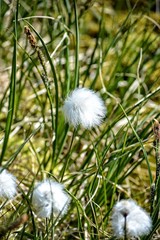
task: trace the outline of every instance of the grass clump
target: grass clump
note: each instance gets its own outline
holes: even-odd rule
[[[111,215],[113,207],[118,200],[131,198],[148,211],[152,219],[152,229],[149,234],[140,239],[159,239],[159,215],[159,118],[159,56],[159,25],[157,14],[152,12],[147,8],[139,9],[131,4],[120,10],[120,5],[114,6],[104,1],[55,1],[32,1],[2,1],[0,8],[1,15],[0,24],[0,40],[1,48],[0,69],[1,73],[0,106],[1,167],[6,169],[17,177],[18,193],[13,200],[1,199],[1,223],[0,236],[6,239],[115,239],[111,226]],[[107,110],[102,124],[90,129],[86,129],[82,126],[71,126],[64,121],[63,108],[65,100],[74,89],[84,87],[97,92],[98,96],[102,99]],[[71,201],[67,214],[55,216],[53,210],[50,218],[42,219],[38,217],[32,205],[32,194],[37,182],[40,182],[49,178],[64,185],[64,191],[70,195]],[[78,105],[80,114],[84,113],[85,99]],[[50,194],[54,198],[54,190]],[[128,237],[125,233],[124,240]],[[72,106],[74,111],[74,101]]]

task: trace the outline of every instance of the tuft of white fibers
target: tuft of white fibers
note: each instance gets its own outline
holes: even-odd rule
[[[92,90],[85,88],[77,88],[73,91],[72,91],[66,99],[64,103],[63,110],[65,118],[67,122],[75,127],[79,126],[77,125],[82,125],[84,128],[89,129],[96,126],[99,126],[104,118],[106,113],[106,109],[103,100]]]
[[[52,213],[56,216],[62,216],[67,212],[70,201],[70,196],[65,192],[64,187],[63,185],[54,181],[50,179],[47,179],[39,183],[38,182],[33,191],[32,198],[32,204],[35,211],[38,217],[43,218],[48,218],[50,217]]]
[[[113,209],[112,218],[112,226],[114,233],[117,238],[121,238],[124,237],[125,233],[125,221],[126,223],[126,231],[127,237],[135,237],[137,238],[141,236],[149,234],[152,228],[152,221],[149,215],[144,209],[139,206],[138,206],[136,202],[130,199],[128,200],[122,200],[116,203]]]
[[[7,171],[7,170],[0,167],[0,197],[2,198],[13,199],[14,197],[17,193],[17,188],[16,177]]]

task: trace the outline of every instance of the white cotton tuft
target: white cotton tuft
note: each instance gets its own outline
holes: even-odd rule
[[[38,217],[44,218],[48,218],[50,217],[52,213],[56,216],[60,215],[61,216],[65,214],[67,212],[70,201],[70,199],[69,195],[65,192],[64,187],[63,185],[52,180],[48,179],[38,183],[35,187],[33,191],[32,200],[32,204],[35,211]]]
[[[13,199],[14,197],[17,193],[17,188],[16,177],[7,171],[6,169],[0,168],[0,197],[2,198]]]
[[[113,209],[112,220],[112,226],[114,233],[117,238],[121,238],[124,237],[124,232],[125,216],[126,218],[126,228],[127,236],[130,237],[136,237],[136,238],[149,234],[152,228],[152,223],[151,219],[149,215],[144,209],[137,205],[135,201],[134,201],[130,199],[128,200],[122,200],[116,203]]]
[[[89,129],[93,127],[98,126],[100,125],[104,118],[106,113],[106,109],[103,101],[94,91],[84,88],[77,88],[69,94],[64,103],[63,110],[65,118],[67,122],[75,127],[79,126],[77,125],[82,125],[84,128]]]

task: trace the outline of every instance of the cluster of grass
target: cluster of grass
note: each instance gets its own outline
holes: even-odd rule
[[[1,47],[0,70],[1,74],[0,81],[0,141],[1,151],[0,160],[1,164],[13,173],[19,181],[19,194],[13,201],[1,202],[1,225],[5,228],[22,216],[27,213],[28,221],[13,230],[9,229],[3,239],[52,239],[54,234],[54,239],[111,239],[113,235],[110,226],[110,217],[113,206],[116,201],[123,198],[132,198],[149,211],[153,219],[153,229],[150,235],[143,239],[159,239],[158,229],[160,224],[158,219],[160,202],[158,192],[152,207],[150,193],[156,177],[156,155],[153,129],[154,119],[159,119],[160,112],[159,103],[160,82],[159,73],[160,64],[159,39],[160,26],[157,20],[159,16],[148,11],[137,11],[136,7],[126,11],[115,11],[108,1],[45,1],[14,0],[10,1],[2,1],[0,7],[0,43]],[[80,127],[76,130],[66,124],[62,112],[63,102],[68,93],[78,86],[84,86],[98,91],[105,102],[107,109],[107,116],[100,128],[85,130]],[[35,182],[50,177],[64,184],[72,199],[68,213],[60,220],[42,220],[37,218],[32,211],[31,194]]]

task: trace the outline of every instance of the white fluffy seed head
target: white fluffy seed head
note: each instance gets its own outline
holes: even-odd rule
[[[84,88],[77,88],[69,94],[64,103],[63,110],[65,118],[67,122],[75,127],[79,126],[77,125],[82,125],[84,128],[89,129],[96,126],[99,126],[104,118],[106,113],[106,109],[103,101],[94,91]]]
[[[124,237],[124,232],[125,216],[126,218],[126,226],[127,236],[130,237],[138,237],[149,234],[152,228],[152,222],[150,217],[146,211],[136,204],[136,202],[130,199],[128,200],[122,200],[116,203],[113,209],[112,220],[112,226],[114,233],[116,237],[120,238]]]
[[[17,193],[17,188],[16,177],[10,173],[5,169],[0,168],[0,197],[2,198],[13,199],[14,197]]]
[[[67,212],[70,201],[70,199],[69,195],[65,192],[64,187],[63,185],[52,180],[48,179],[38,183],[35,187],[33,191],[32,200],[32,204],[35,211],[38,217],[44,218],[48,218],[50,217],[52,213],[56,216],[61,216],[65,214]]]

